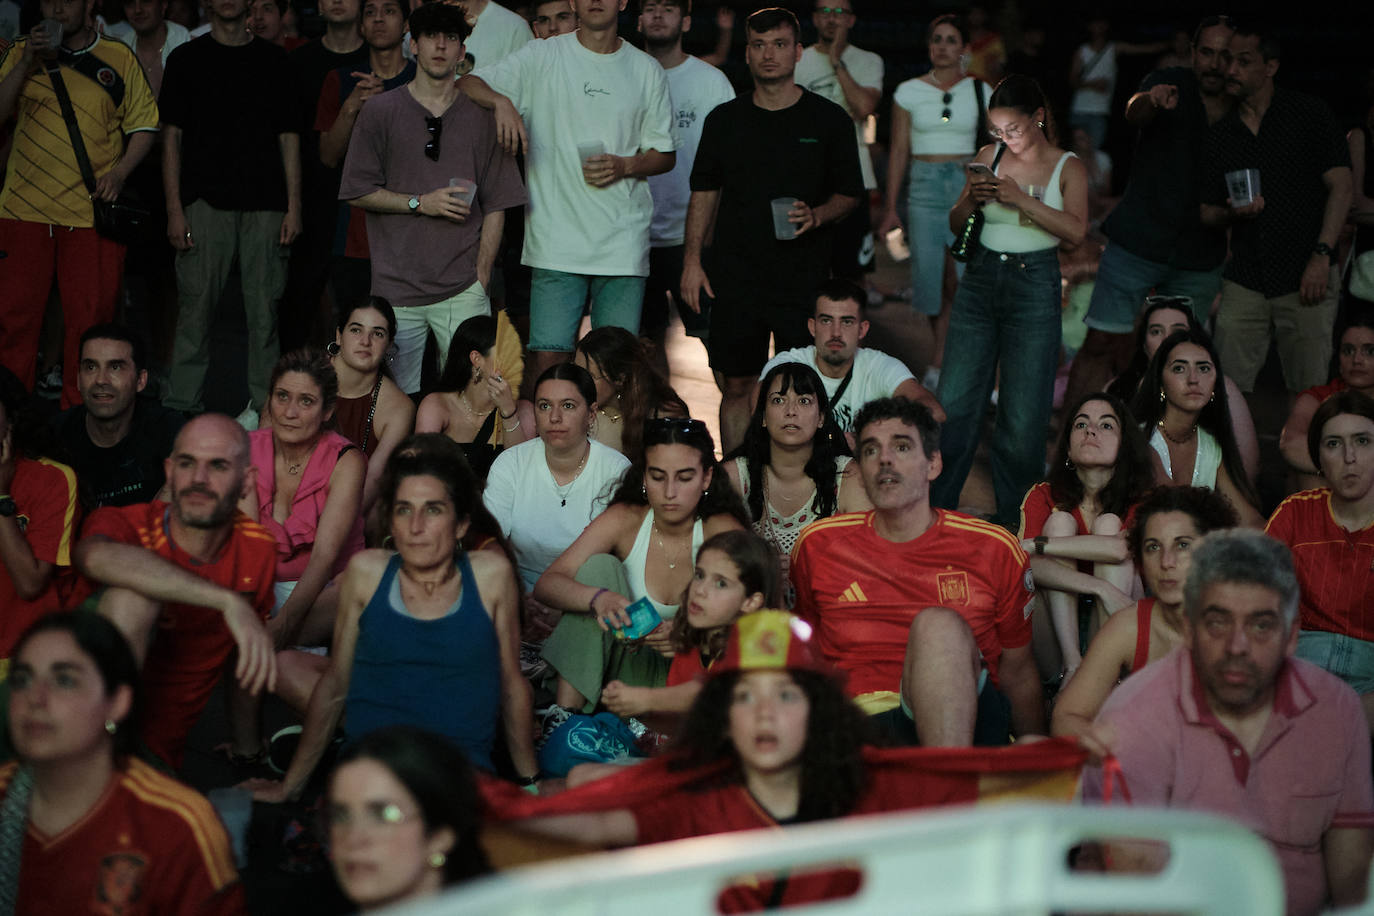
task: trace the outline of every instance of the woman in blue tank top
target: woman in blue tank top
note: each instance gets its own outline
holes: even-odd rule
[[[319,761],[340,719],[350,742],[384,725],[411,725],[437,732],[458,744],[477,768],[492,770],[491,750],[500,725],[521,784],[532,785],[537,769],[532,747],[530,689],[519,668],[519,600],[514,568],[502,550],[463,551],[459,545],[480,505],[476,482],[457,445],[441,434],[415,435],[398,446],[382,479],[380,501],[396,550],[366,550],[354,556],[343,577],[338,615],[329,663],[311,695],[299,746],[282,783],[256,781],[252,786],[258,799],[273,802],[297,796]]]
[[[1040,87],[1029,77],[1011,75],[998,84],[987,104],[990,132],[998,142],[984,147],[969,165],[967,182],[950,215],[950,226],[958,235],[977,207],[984,215],[981,244],[974,245],[953,305],[937,397],[947,414],[940,443],[945,468],[930,490],[933,503],[940,508],[955,509],[976,451],[982,421],[995,379],[1000,375],[1000,393],[991,452],[997,523],[1015,531],[1022,496],[1044,476],[1046,446],[1061,339],[1061,281],[1057,250],[1061,245],[1076,246],[1085,238],[1087,217],[1087,176],[1080,161],[1054,144],[1053,127]]]

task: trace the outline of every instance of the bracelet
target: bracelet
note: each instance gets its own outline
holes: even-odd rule
[[[596,600],[603,594],[607,593],[611,590],[603,587],[598,590],[589,601],[588,606],[588,611],[594,615],[596,614],[594,606]]]
[[[1034,554],[1037,556],[1044,556],[1046,547],[1049,540],[1048,536],[1042,534],[1034,538]]]
[[[514,411],[510,414],[506,414],[498,412],[502,420],[507,420],[516,415],[517,411]]]
[[[517,776],[514,780],[515,785],[522,787],[529,787],[535,785],[537,778],[536,776],[522,777]]]
[[[511,426],[502,426],[503,431],[513,431],[520,428],[522,422],[518,418],[515,424]]]

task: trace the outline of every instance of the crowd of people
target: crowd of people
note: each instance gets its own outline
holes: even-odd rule
[[[929,72],[896,87],[886,168],[875,167],[865,126],[882,103],[882,57],[849,44],[851,0],[815,0],[811,47],[789,9],[756,9],[741,25],[752,88],[737,95],[713,62],[684,53],[691,0],[644,0],[636,11],[643,52],[619,34],[622,4],[561,0],[526,4],[326,0],[322,38],[292,40],[288,4],[210,0],[201,28],[178,27],[164,3],[127,0],[122,24],[97,18],[96,0],[38,0],[38,21],[0,57],[0,122],[13,118],[0,218],[0,763],[0,843],[0,909],[115,912],[134,897],[150,912],[243,912],[248,904],[226,834],[205,798],[174,778],[216,689],[227,708],[216,754],[259,803],[318,805],[339,888],[364,910],[432,892],[491,870],[477,838],[486,816],[546,837],[612,846],[971,800],[967,785],[923,771],[917,748],[975,748],[1000,765],[1087,757],[1082,800],[1117,803],[1102,774],[1118,768],[1136,802],[1217,811],[1241,820],[1274,845],[1293,914],[1363,900],[1374,849],[1374,624],[1374,305],[1339,267],[1347,221],[1361,255],[1374,220],[1365,127],[1344,140],[1324,102],[1281,86],[1276,34],[1217,15],[1198,24],[1185,57],[1149,74],[1124,109],[1140,145],[1122,200],[1109,212],[1081,347],[1056,401],[1064,338],[1062,266],[1095,230],[1116,57],[1165,49],[1113,40],[1101,19],[1072,61],[1068,144],[1040,83],[1009,66],[985,20],[938,15],[928,25]],[[911,322],[935,341],[929,372],[869,346],[872,239],[904,226],[911,251]],[[248,326],[247,405],[237,417],[204,410],[215,314],[236,264]],[[673,312],[705,347],[721,393],[718,441],[670,383],[663,337]],[[57,413],[36,395],[41,315],[54,285],[64,325]],[[1257,430],[1249,407],[1272,338],[1292,405],[1282,430]],[[799,902],[847,892],[836,876],[759,887],[723,905]],[[993,500],[981,517],[959,509],[985,435]],[[1258,487],[1268,432],[1292,485],[1276,500]],[[1078,858],[1125,871],[1159,864],[1126,846]],[[557,809],[500,804],[520,791],[573,799]],[[294,727],[266,729],[267,699]]]

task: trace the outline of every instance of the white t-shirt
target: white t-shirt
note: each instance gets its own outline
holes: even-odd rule
[[[844,432],[852,432],[853,419],[861,407],[873,399],[892,396],[897,387],[914,376],[902,361],[878,350],[862,347],[857,350],[853,370],[852,379],[839,403],[832,403],[831,408],[837,424]],[[816,359],[816,349],[813,345],[781,352],[767,363],[760,374],[760,379],[776,366],[784,362],[803,363],[818,371],[828,398],[832,399],[844,378],[831,378],[820,372]]]
[[[161,61],[164,67],[171,52],[191,39],[189,31],[183,26],[170,20],[165,20],[166,32],[164,43],[161,49]],[[126,22],[118,22],[105,28],[105,36],[122,42],[137,54],[137,32]]]
[[[735,98],[735,92],[729,81],[719,69],[689,55],[685,61],[666,71],[671,99],[673,140],[676,146],[676,162],[672,171],[648,178],[654,208],[650,236],[651,247],[669,247],[683,244],[686,213],[690,197],[690,176],[706,115],[718,105]]]
[[[522,17],[496,2],[491,0],[475,20],[472,33],[464,44],[465,51],[473,56],[474,68],[496,63],[528,43],[533,36],[530,26]]]
[[[827,55],[813,46],[805,49],[795,71],[794,78],[797,84],[835,103],[848,110],[843,90]],[[884,66],[882,58],[877,54],[847,45],[840,58],[859,87],[881,90],[883,85]],[[864,141],[863,122],[856,122],[855,127],[859,158],[865,188],[871,190],[877,187],[876,177],[868,148]]]
[[[524,120],[530,139],[527,167],[529,197],[522,262],[528,266],[571,273],[605,276],[648,276],[649,229],[654,207],[646,179],[622,179],[605,188],[594,188],[583,180],[577,144],[600,141],[608,153],[628,157],[648,149],[672,153],[671,110],[667,77],[655,59],[624,41],[613,54],[599,54],[584,48],[575,32],[528,44],[490,67],[481,67],[474,73],[510,99]]]
[[[531,589],[547,568],[605,508],[619,478],[630,462],[618,451],[593,441],[585,466],[574,482],[564,487],[557,486],[545,460],[545,447],[542,439],[535,438],[503,450],[496,458],[489,471],[483,500],[515,550],[521,579]]]
[[[1118,71],[1115,42],[1109,42],[1100,53],[1087,44],[1081,45],[1076,53],[1083,67],[1080,78],[1084,81],[1105,78],[1108,82],[1106,89],[1101,90],[1084,87],[1075,90],[1071,104],[1072,113],[1109,115]]]

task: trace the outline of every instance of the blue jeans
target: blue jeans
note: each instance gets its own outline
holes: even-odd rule
[[[935,163],[912,159],[909,171],[907,235],[911,254],[910,265],[913,309],[928,316],[938,315],[941,308],[944,269],[946,264],[946,249],[955,241],[949,226],[949,211],[959,197],[965,182],[964,163],[957,161]],[[963,265],[955,262],[958,274],[962,277]]]
[[[1043,479],[1046,438],[1052,411],[1053,388],[1061,341],[1061,279],[1056,249],[1004,255],[980,247],[968,264],[953,305],[937,397],[948,415],[940,436],[944,470],[931,488],[931,501],[940,508],[955,508],[975,455],[984,413],[1000,367],[1000,391],[991,452],[997,523],[1015,530],[1022,499],[1031,486]]]
[[[621,327],[637,335],[639,329],[646,278],[637,276],[600,276],[576,274],[534,267],[531,282],[531,325],[528,349],[538,351],[573,352],[583,308],[590,293],[591,325],[593,329],[609,325]]]
[[[1186,296],[1192,299],[1192,310],[1198,321],[1205,324],[1209,320],[1211,305],[1221,288],[1223,264],[1219,264],[1211,270],[1186,270],[1144,259],[1115,244],[1109,244],[1103,253],[1088,312],[1083,321],[1088,327],[1108,333],[1123,334],[1131,333],[1147,295],[1154,291],[1161,295]]]

